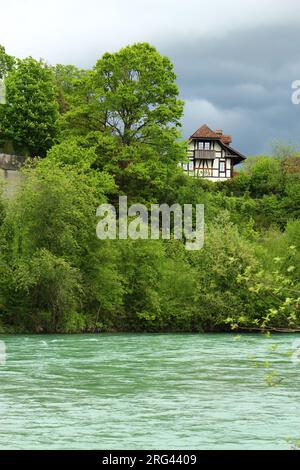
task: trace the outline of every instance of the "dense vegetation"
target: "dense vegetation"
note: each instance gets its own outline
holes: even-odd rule
[[[104,54],[92,70],[82,70],[70,65],[51,66],[31,58],[17,61],[0,48],[0,74],[6,77],[7,104],[0,106],[0,149],[40,158],[28,159],[21,186],[13,198],[8,199],[2,195],[0,201],[0,332],[163,331],[217,331],[238,328],[242,330],[297,330],[300,326],[300,157],[293,148],[277,144],[272,155],[248,158],[238,175],[228,182],[214,183],[185,176],[177,164],[185,158],[186,146],[178,137],[184,104],[179,99],[172,63],[147,44],[135,44],[112,54]],[[205,246],[200,251],[186,251],[182,240],[99,240],[96,236],[96,207],[103,202],[116,203],[118,195],[128,195],[129,202],[156,203],[205,204]]]

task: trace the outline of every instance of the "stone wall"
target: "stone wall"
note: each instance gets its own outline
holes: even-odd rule
[[[9,197],[13,195],[17,189],[21,181],[22,176],[20,172],[18,171],[24,163],[26,158],[22,156],[12,155],[0,153],[0,178],[4,183],[4,194]]]

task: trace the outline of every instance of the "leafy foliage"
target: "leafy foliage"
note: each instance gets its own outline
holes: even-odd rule
[[[183,104],[178,98],[178,90],[172,64],[149,44],[141,43],[126,47],[113,54],[104,54],[93,70],[82,70],[70,65],[47,66],[30,58],[14,63],[0,48],[0,74],[5,68],[8,104],[2,107],[0,142],[12,151],[18,149],[25,154],[41,156],[23,168],[22,185],[11,199],[0,197],[0,331],[35,332],[126,331],[226,331],[232,328],[249,331],[298,331],[300,326],[300,213],[300,159],[296,149],[277,144],[272,157],[262,155],[247,159],[236,177],[225,182],[214,183],[185,176],[177,164],[185,157],[186,143],[178,140]],[[130,203],[205,204],[205,246],[197,252],[187,252],[181,240],[99,240],[96,236],[96,208],[103,202],[115,203],[121,194],[127,194]],[[271,373],[266,380],[272,386],[277,380]]]
[[[6,105],[2,107],[1,114],[0,141],[2,145],[7,142],[11,142],[13,150],[25,155],[38,156],[44,156],[46,152],[52,145],[57,131],[57,125],[58,111],[53,82],[53,76],[51,70],[41,61],[39,62],[30,57],[23,60],[17,60],[14,66],[9,73],[5,81],[6,87]]]
[[[0,79],[4,78],[6,74],[12,67],[14,63],[15,58],[9,55],[5,52],[5,48],[0,43]]]

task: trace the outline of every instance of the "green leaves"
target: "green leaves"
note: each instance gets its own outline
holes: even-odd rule
[[[13,66],[15,60],[14,57],[13,57],[9,55],[5,52],[5,48],[0,43],[0,79],[5,77],[5,76],[7,73]]]
[[[118,136],[123,144],[128,145],[137,140],[149,143],[159,142],[159,137],[165,128],[180,126],[180,120],[183,110],[183,102],[178,99],[178,89],[175,81],[176,77],[171,63],[168,58],[161,56],[154,47],[146,43],[139,43],[124,48],[113,54],[106,53],[96,64],[93,80],[96,97],[101,104],[101,108],[105,117],[105,124],[114,135]]]
[[[99,204],[106,201],[106,193],[114,190],[114,183],[109,175],[72,165],[63,168],[52,158],[39,161],[35,166],[24,170],[23,184],[16,196],[7,209],[1,229],[1,239],[0,268],[6,307],[10,313],[10,322],[16,325],[21,324],[30,330],[49,331],[67,331],[76,324],[82,324],[78,316],[88,303],[91,317],[99,308],[100,301],[103,312],[114,310],[120,303],[120,281],[115,271],[115,256],[105,243],[100,244],[95,235],[96,221],[96,209]],[[77,319],[75,323],[72,320],[74,314]]]
[[[299,155],[281,151],[275,159],[263,156],[247,159],[244,171],[239,176],[224,183],[214,183],[185,176],[177,164],[186,158],[186,142],[180,141],[179,129],[183,111],[172,63],[148,43],[137,43],[101,57],[93,70],[83,70],[71,65],[48,66],[31,58],[15,61],[0,47],[0,75],[6,73],[7,104],[1,107],[0,145],[10,153],[18,152],[28,155],[38,155],[47,158],[35,160],[23,170],[23,183],[16,197],[8,202],[0,201],[0,322],[17,331],[101,331],[105,330],[172,331],[211,331],[233,329],[299,329],[300,230],[299,219],[300,212]],[[198,252],[186,252],[182,241],[98,240],[95,235],[97,206],[125,193],[129,203],[205,204],[205,247]]]
[[[31,304],[31,313],[34,317],[34,330],[39,331],[48,330],[57,332],[77,308],[82,285],[79,270],[73,267],[66,261],[62,258],[56,256],[45,248],[35,251],[33,256],[28,259],[22,257],[16,267],[15,276],[17,290],[28,296]],[[50,315],[37,315],[40,311],[49,312]]]
[[[23,60],[18,60],[7,76],[6,81],[6,104],[4,107],[0,131],[0,142],[11,141],[13,144],[15,152],[25,155],[36,156],[44,156],[53,143],[57,130],[58,109],[53,81],[53,76],[51,70],[42,61],[38,62],[30,57]]]

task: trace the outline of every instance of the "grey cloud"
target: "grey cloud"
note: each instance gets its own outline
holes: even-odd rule
[[[270,151],[270,141],[283,140],[298,143],[300,134],[300,106],[293,105],[291,101],[291,82],[300,78],[300,30],[295,25],[281,25],[231,32],[221,37],[188,40],[163,44],[160,48],[161,52],[169,56],[174,63],[181,94],[186,103],[183,131],[185,137],[189,135],[201,124],[205,122],[215,128],[223,127],[225,131],[232,134],[234,138],[234,144],[247,154]]]
[[[142,0],[112,0],[106,3],[93,0],[54,0],[41,2],[37,0],[12,0],[1,5],[1,22],[0,42],[6,46],[9,53],[23,57],[30,54],[37,58],[41,56],[51,63],[62,62],[84,67],[92,67],[96,61],[106,50],[113,51],[127,44],[139,41],[148,41],[154,44],[160,52],[169,56],[174,63],[182,98],[186,101],[185,114],[183,122],[183,136],[188,136],[200,125],[205,122],[215,128],[222,128],[233,135],[233,144],[247,155],[268,150],[270,140],[286,140],[298,143],[300,136],[300,107],[291,103],[291,82],[300,78],[300,31],[299,27],[300,5],[299,0],[286,0],[282,3],[271,0],[212,0],[208,3],[204,0]]]

